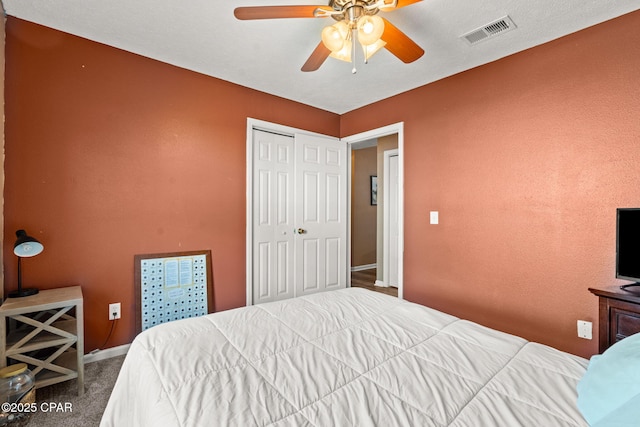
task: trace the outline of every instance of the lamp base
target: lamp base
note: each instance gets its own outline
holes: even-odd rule
[[[17,298],[24,297],[37,294],[40,291],[36,288],[24,288],[26,289],[21,289],[12,291],[8,293],[8,297],[11,298]]]

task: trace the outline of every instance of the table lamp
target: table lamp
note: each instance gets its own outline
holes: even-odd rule
[[[26,231],[21,229],[16,231],[17,240],[14,245],[14,253],[18,258],[18,289],[14,291],[9,292],[8,297],[11,298],[23,297],[36,294],[40,291],[36,288],[30,288],[22,289],[22,283],[21,260],[24,257],[32,257],[41,253],[45,247],[36,239],[26,234]]]

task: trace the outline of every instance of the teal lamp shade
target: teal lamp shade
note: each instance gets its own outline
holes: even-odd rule
[[[14,245],[14,253],[18,258],[18,289],[14,291],[9,292],[8,297],[11,298],[15,298],[24,297],[37,294],[39,292],[37,288],[30,288],[22,289],[22,278],[21,259],[27,257],[32,257],[38,255],[43,251],[44,247],[38,240],[26,234],[26,231],[21,229],[16,231],[17,240]]]

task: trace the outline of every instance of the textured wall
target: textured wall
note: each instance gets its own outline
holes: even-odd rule
[[[597,320],[597,302],[587,287],[614,284],[615,207],[640,205],[640,121],[636,120],[640,105],[640,56],[628,48],[640,44],[640,11],[361,109],[341,117],[10,18],[7,23],[5,236],[22,227],[45,243],[45,253],[24,263],[24,283],[44,288],[81,283],[85,294],[87,351],[101,344],[108,331],[107,303],[121,300],[124,316],[109,346],[129,342],[133,336],[133,254],[212,248],[216,304],[218,310],[245,305],[245,129],[247,116],[323,133],[347,136],[403,120],[405,159],[405,298],[585,356],[597,350],[596,342],[577,339],[576,319]],[[15,260],[10,250],[14,238],[4,238],[5,291],[15,288]],[[440,210],[441,225],[428,225],[428,210]]]
[[[49,288],[72,284],[82,284],[85,299],[86,351],[101,345],[109,331],[108,303],[122,301],[122,319],[109,346],[130,342],[134,335],[133,254],[157,253],[205,249],[212,249],[215,304],[217,311],[245,305],[246,120],[250,117],[336,136],[340,127],[337,115],[161,63],[10,17],[7,22],[5,235],[14,236],[16,228],[24,228],[46,246],[42,254],[23,263],[25,285]],[[16,264],[10,248],[14,238],[4,239],[6,278],[5,291],[16,288]]]
[[[404,120],[405,202],[404,294],[406,298],[584,356],[597,352],[597,342],[577,338],[576,319],[591,320],[597,328],[597,300],[586,288],[614,284],[615,238],[615,208],[622,206],[640,206],[640,85],[640,58],[634,46],[640,45],[640,12],[636,12],[549,43],[343,115],[341,135],[346,136]],[[428,225],[428,211],[440,210],[440,225]]]

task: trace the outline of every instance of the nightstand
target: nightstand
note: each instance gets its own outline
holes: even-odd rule
[[[35,295],[19,298],[7,298],[0,307],[0,368],[17,361],[27,363],[36,377],[36,389],[53,384],[77,378],[78,395],[84,394],[83,335],[83,297],[80,285],[63,288],[44,290]]]
[[[588,290],[599,297],[599,352],[602,353],[612,345],[621,340],[640,331],[640,287],[632,288],[628,290],[621,290],[618,285],[604,288],[590,288]]]

